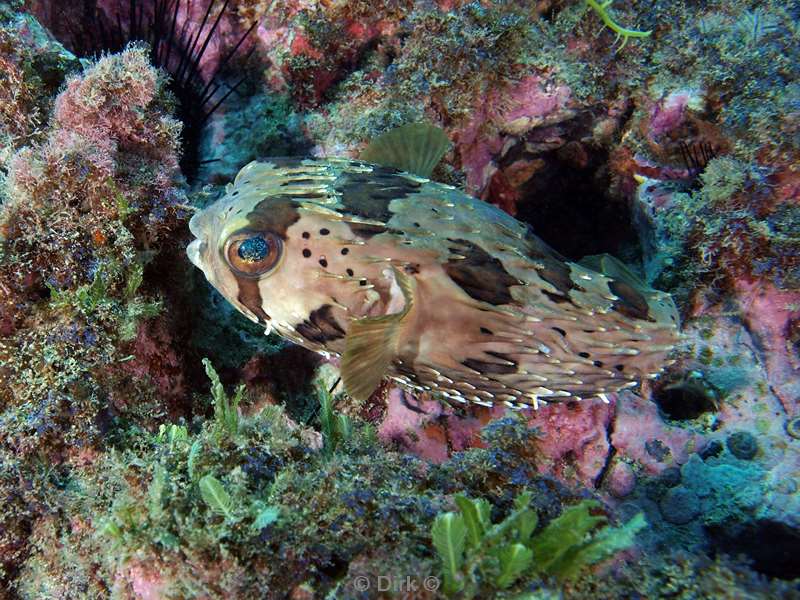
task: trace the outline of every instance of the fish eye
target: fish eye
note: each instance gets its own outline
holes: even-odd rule
[[[271,270],[277,265],[282,253],[282,242],[278,236],[270,232],[256,232],[247,231],[232,234],[226,243],[224,253],[229,266],[238,274],[247,277],[257,277]]]

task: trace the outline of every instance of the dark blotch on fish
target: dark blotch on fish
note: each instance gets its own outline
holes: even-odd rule
[[[502,364],[493,362],[489,362],[471,358],[462,362],[462,364],[473,370],[486,374],[507,374],[516,373],[518,367],[517,362],[504,353],[488,351],[484,353],[513,364]]]
[[[571,290],[585,291],[583,287],[575,283],[570,276],[571,271],[569,266],[563,263],[548,257],[540,260],[545,265],[536,269],[538,274],[542,279],[555,287],[557,291],[564,295],[568,295]]]
[[[389,208],[390,202],[395,199],[402,198],[417,192],[421,184],[407,178],[391,167],[375,167],[371,173],[356,173],[346,172],[340,175],[334,185],[334,189],[339,193],[346,212],[352,215],[371,220],[389,221],[393,214]]]
[[[612,309],[630,318],[645,320],[653,322],[655,320],[649,316],[649,308],[646,299],[634,288],[625,282],[619,281],[610,281],[609,288],[612,293],[620,299],[613,302]]]
[[[569,297],[547,291],[548,290],[542,290],[542,293],[553,302],[557,304],[566,303],[570,303],[572,302]]]
[[[300,219],[300,215],[295,201],[291,196],[279,195],[277,196],[269,196],[257,204],[247,216],[250,228],[255,231],[270,231],[281,237],[285,242],[287,238],[287,229]]]
[[[500,261],[487,253],[484,249],[469,241],[461,239],[448,240],[464,247],[454,247],[449,250],[466,257],[462,259],[452,258],[444,265],[444,269],[448,276],[472,298],[495,305],[510,304],[513,300],[510,291],[511,286],[522,285],[520,281],[507,272]]]
[[[357,223],[349,223],[348,225],[353,233],[362,238],[368,239],[375,235],[379,235],[388,231],[388,227],[376,225]]]
[[[319,184],[320,179],[306,178],[299,179],[292,179],[281,183],[281,187],[302,186]]]
[[[343,338],[345,334],[344,330],[340,327],[332,313],[332,305],[326,304],[315,310],[312,311],[308,319],[296,326],[296,331],[304,338],[315,343],[324,344],[330,341]]]
[[[257,317],[259,322],[263,324],[270,320],[270,316],[263,310],[263,305],[260,291],[257,280],[235,275],[238,288],[238,293],[237,298],[241,304],[248,308]]]

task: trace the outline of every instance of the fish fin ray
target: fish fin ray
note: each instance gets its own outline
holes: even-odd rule
[[[601,273],[614,280],[625,283],[640,292],[647,304],[647,311],[656,322],[679,325],[679,317],[676,305],[669,294],[653,289],[640,277],[631,270],[629,266],[608,253],[583,257],[577,264]]]
[[[356,400],[366,400],[378,387],[386,375],[392,362],[396,358],[398,343],[406,317],[414,305],[414,279],[394,268],[395,276],[405,298],[405,305],[402,311],[393,314],[359,319],[351,323],[345,341],[345,350],[342,357],[341,370],[342,378],[347,393]]]
[[[650,290],[651,288],[623,262],[612,255],[607,253],[586,256],[577,261],[580,265],[598,272],[617,280],[622,281],[640,290]]]
[[[429,178],[435,167],[449,148],[450,141],[442,129],[428,124],[418,123],[402,126],[391,130],[374,139],[361,154],[359,158],[367,162],[395,168],[424,177]]]

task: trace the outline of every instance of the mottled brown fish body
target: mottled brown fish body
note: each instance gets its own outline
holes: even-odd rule
[[[677,338],[677,314],[668,294],[636,287],[565,260],[509,215],[453,188],[393,169],[347,159],[277,159],[245,166],[222,199],[192,219],[191,228],[197,239],[188,249],[192,261],[203,270],[211,283],[244,314],[309,349],[340,356],[358,367],[363,356],[365,377],[371,364],[387,364],[384,375],[413,390],[431,392],[450,401],[536,407],[540,402],[586,398],[634,386],[640,378],[658,374]],[[270,269],[255,276],[235,268],[242,256],[248,259],[253,255]],[[360,345],[347,337],[355,329],[363,339]],[[368,348],[373,339],[384,339],[379,348]]]

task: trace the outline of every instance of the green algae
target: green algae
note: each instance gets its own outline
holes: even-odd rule
[[[532,493],[524,492],[514,500],[514,509],[501,522],[493,523],[490,518],[491,506],[485,499],[473,499],[457,494],[454,499],[460,513],[447,512],[437,516],[432,527],[432,541],[441,562],[445,595],[468,598],[485,596],[493,589],[506,589],[526,575],[536,574],[542,577],[552,577],[563,582],[573,580],[584,569],[632,545],[636,533],[647,525],[641,512],[620,528],[607,527],[607,518],[598,512],[601,506],[598,502],[585,500],[574,506],[566,507],[562,514],[537,531],[539,520],[537,512],[530,508]]]

